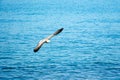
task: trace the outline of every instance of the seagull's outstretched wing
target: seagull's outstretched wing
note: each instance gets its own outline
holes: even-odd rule
[[[63,29],[63,28],[59,29],[57,31],[46,38],[40,41],[36,47],[35,46],[34,52],[36,52],[40,49],[43,44],[48,42],[52,37],[60,33]]]
[[[37,52],[45,42],[45,40],[40,40],[42,41],[39,41],[38,45],[34,48],[34,52]]]
[[[54,36],[60,33],[60,31],[61,33],[64,28],[60,28],[62,29],[59,29],[55,32],[46,38],[47,39],[49,40],[50,39]]]

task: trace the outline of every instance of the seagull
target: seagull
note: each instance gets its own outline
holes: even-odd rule
[[[63,32],[61,31],[65,28],[60,28],[62,29],[59,29],[55,32],[47,37],[39,41],[39,42],[35,48],[34,47],[34,52],[36,52],[41,48],[44,43],[46,43],[50,42],[50,39],[61,32]]]

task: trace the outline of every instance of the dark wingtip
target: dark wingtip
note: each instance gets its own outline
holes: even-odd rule
[[[59,29],[62,31],[64,28]]]
[[[55,35],[59,34],[64,28],[60,28],[62,29],[58,29],[54,34]]]
[[[39,51],[35,49],[32,51],[36,52]]]
[[[36,52],[41,48],[39,47],[38,47],[33,50],[35,52]]]

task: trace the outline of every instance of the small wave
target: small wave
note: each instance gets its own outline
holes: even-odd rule
[[[2,67],[2,70],[7,70],[16,69],[16,67],[12,67],[6,66],[7,67]]]
[[[120,67],[116,68],[106,68],[106,70],[111,70],[120,71]]]
[[[117,63],[105,62],[96,62],[94,63],[102,66],[108,66],[119,65]]]
[[[14,59],[11,57],[0,57],[0,61],[2,59]]]
[[[30,22],[30,20],[19,20],[7,19],[0,19],[0,22],[6,23],[7,22]]]

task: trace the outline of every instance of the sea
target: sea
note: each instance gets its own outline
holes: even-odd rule
[[[0,0],[0,80],[120,80],[120,0]],[[51,39],[50,43],[46,43],[42,46],[38,52],[34,53],[33,49],[35,48],[39,41],[47,37],[53,33],[60,28],[65,28],[62,32]]]

